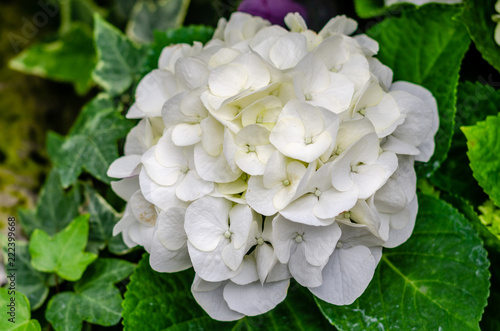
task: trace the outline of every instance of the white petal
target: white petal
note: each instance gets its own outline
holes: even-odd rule
[[[187,208],[185,218],[185,228],[188,239],[193,246],[202,251],[209,252],[214,250],[219,244],[219,242],[229,227],[228,222],[228,218],[229,212],[232,207],[232,203],[226,199],[220,198],[205,197],[194,202]]]
[[[154,206],[148,201],[144,197],[141,191],[137,191],[132,197],[129,202],[131,211],[136,219],[141,223],[146,226],[152,227],[155,225],[158,215]]]
[[[159,208],[163,210],[167,210],[171,207],[182,207],[186,205],[186,203],[177,198],[175,194],[176,186],[161,186],[159,185],[149,177],[145,169],[142,169],[139,178],[141,190],[146,200],[157,206]]]
[[[171,251],[164,247],[155,236],[152,243],[151,249],[150,264],[152,269],[158,272],[176,272],[184,270],[189,268],[192,266],[188,251],[186,244],[178,250]]]
[[[284,300],[287,294],[287,290],[289,285],[289,280],[285,280],[280,282],[266,283],[263,285],[258,282],[254,282],[247,285],[238,285],[232,282],[230,282],[225,286],[223,294],[226,301],[231,309],[239,312],[248,316],[256,316],[267,312],[271,310]]]
[[[263,215],[268,216],[275,214],[277,211],[273,204],[273,198],[278,191],[282,189],[279,185],[271,189],[265,188],[263,182],[263,176],[251,176],[248,182],[248,188],[246,194],[246,198],[247,202],[254,210]]]
[[[290,33],[278,39],[271,48],[269,55],[271,61],[277,69],[287,69],[295,66],[307,53],[307,39],[302,35],[298,33]]]
[[[225,264],[222,258],[222,252],[229,242],[223,236],[220,242],[216,249],[210,252],[205,252],[197,249],[188,241],[188,246],[189,254],[195,271],[199,276],[208,281],[213,282],[226,280],[235,276],[241,271],[239,270],[233,271]]]
[[[188,146],[193,145],[197,143],[201,140],[201,126],[198,124],[179,124],[173,129],[172,134],[172,140],[175,145],[180,146]]]
[[[194,154],[195,163],[197,172],[200,177],[207,181],[215,182],[220,183],[227,183],[232,182],[239,178],[241,174],[241,171],[233,171],[230,165],[227,161],[223,153],[219,154],[220,155],[214,157],[207,153],[201,144],[195,145]]]
[[[119,181],[115,181],[111,182],[111,186],[114,192],[120,197],[126,201],[129,201],[133,194],[140,188],[139,183],[139,176],[134,176],[136,177],[126,178]]]
[[[176,208],[174,207],[160,213],[157,221],[156,228],[155,238],[157,238],[162,245],[167,249],[173,251],[181,249],[187,243],[187,236],[184,228],[185,208]]]
[[[213,191],[214,187],[214,182],[205,181],[201,179],[196,175],[195,170],[189,170],[181,181],[178,185],[176,190],[176,194],[179,199],[187,202],[196,200],[208,194]]]
[[[322,284],[322,272],[323,266],[314,266],[308,263],[305,257],[305,243],[299,243],[296,250],[290,257],[288,264],[290,272],[297,282],[303,286],[308,287],[314,287],[318,286]]]
[[[108,169],[107,174],[109,177],[118,178],[125,178],[139,175],[140,169],[139,165],[141,161],[141,155],[130,155],[128,156],[124,156],[117,159],[112,163]]]
[[[216,320],[223,321],[231,321],[241,319],[246,315],[241,314],[230,309],[223,297],[223,291],[224,287],[223,283],[216,283],[217,287],[211,291],[198,291],[197,288],[203,286],[198,285],[201,283],[210,283],[201,279],[197,274],[194,281],[191,289],[194,297],[197,302],[208,314],[212,318]]]
[[[319,298],[329,303],[337,305],[347,305],[353,303],[364,291],[373,277],[376,266],[375,259],[370,250],[364,246],[356,246],[348,249],[336,249],[327,264],[323,270],[323,283],[318,287],[308,288],[312,293]]]

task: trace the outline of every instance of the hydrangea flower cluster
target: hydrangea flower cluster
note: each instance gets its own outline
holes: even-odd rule
[[[176,272],[192,267],[197,272],[191,289],[195,299],[213,319],[228,321],[265,313],[284,300],[292,277],[322,300],[338,305],[350,304],[363,293],[372,278],[384,247],[395,247],[407,240],[413,229],[417,210],[415,161],[428,161],[434,150],[433,138],[438,128],[437,102],[425,88],[406,82],[392,82],[392,71],[375,58],[379,44],[365,35],[350,37],[357,27],[356,22],[343,16],[334,17],[319,33],[309,30],[300,14],[288,14],[285,19],[289,31],[260,18],[237,12],[228,21],[221,19],[212,40],[204,46],[199,43],[167,46],[162,52],[157,69],[145,76],[137,88],[136,101],[126,116],[142,119],[127,137],[124,156],[116,160],[109,169],[109,176],[123,179],[111,184],[116,192],[128,202],[123,217],[115,227],[114,234],[121,233],[127,246],[141,245],[149,252],[151,267],[160,272]]]

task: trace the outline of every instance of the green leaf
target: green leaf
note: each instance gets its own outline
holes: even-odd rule
[[[474,42],[476,47],[479,51],[484,59],[490,63],[495,69],[500,71],[500,46],[496,44],[494,37],[495,29],[497,25],[492,19],[492,15],[497,14],[494,7],[497,0],[466,0],[464,4],[463,10],[458,17],[467,27],[471,37]]]
[[[4,259],[7,276],[9,276],[10,272],[14,272],[16,277],[15,281],[16,289],[24,293],[27,297],[33,310],[35,310],[41,306],[47,297],[49,292],[49,284],[48,284],[50,275],[40,272],[34,269],[31,264],[31,257],[29,253],[27,242],[20,241],[12,242],[10,241],[6,242],[8,238],[2,238],[2,245],[4,252]]]
[[[9,67],[24,73],[30,74],[59,81],[73,83],[77,92],[81,94],[87,93],[93,84],[91,75],[92,71],[96,64],[96,54],[91,31],[87,26],[79,24],[73,24],[68,32],[62,35],[58,40],[47,43],[38,43],[23,51],[9,62]]]
[[[109,166],[118,156],[117,140],[124,137],[130,130],[132,126],[132,122],[125,119],[114,106],[112,101],[107,95],[101,94],[84,107],[67,137],[63,137],[53,132],[49,133],[47,140],[47,149],[56,171],[60,174],[63,187],[67,187],[76,181],[83,169],[105,183],[109,183],[111,179],[106,174]]]
[[[191,269],[181,272],[169,274],[165,273],[157,273],[150,268],[148,253],[144,255],[132,277],[125,294],[123,317],[123,324],[125,330],[239,330],[328,330],[332,328],[328,325],[315,306],[311,294],[296,284],[289,289],[287,299],[273,310],[263,315],[252,317],[247,317],[235,322],[219,322],[210,318],[196,302],[191,293],[191,283],[194,277],[194,273]]]
[[[143,65],[142,75],[145,75],[151,71],[158,68],[158,60],[163,48],[172,44],[186,43],[187,44],[193,44],[194,41],[198,41],[202,43],[206,43],[211,39],[214,32],[213,28],[209,26],[199,25],[192,25],[173,29],[169,29],[166,31],[154,31],[154,42],[148,50],[144,67]]]
[[[10,290],[7,288],[0,288],[0,305],[2,308],[2,316],[0,319],[0,330],[5,331],[37,331],[41,330],[41,326],[37,320],[31,319],[31,314],[29,301],[24,294],[16,290]]]
[[[176,28],[181,26],[186,15],[190,0],[138,0],[132,9],[131,16],[126,29],[127,35],[133,40],[140,43],[149,42],[153,42],[153,31],[158,30],[166,30],[170,28]]]
[[[75,292],[65,292],[55,295],[49,302],[45,315],[47,319],[53,326],[56,331],[63,330],[81,330],[83,321],[104,326],[110,326],[115,325],[121,320],[122,307],[121,305],[123,300],[119,290],[112,284],[114,284],[124,279],[131,274],[135,267],[132,263],[123,260],[102,258],[91,264],[85,272],[81,280],[76,283],[74,287]]]
[[[44,185],[41,190],[37,205],[35,210],[19,209],[19,217],[23,230],[29,237],[35,229],[40,229],[46,232],[50,235],[53,235],[60,231],[64,228],[79,214],[78,209],[80,202],[80,196],[78,186],[65,193],[61,184],[57,172],[53,171],[49,174]]]
[[[126,37],[123,33],[96,14],[94,18],[95,23],[94,32],[94,37],[97,51],[98,61],[93,73],[93,79],[111,95],[115,96],[124,92],[131,86],[133,82],[139,79],[138,75],[143,61],[144,52],[130,41]]]
[[[429,196],[419,195],[419,212],[412,236],[406,243],[397,248],[385,251],[372,281],[362,296],[349,306],[336,306],[317,300],[325,316],[340,330],[378,330],[382,329],[417,330],[479,330],[479,322],[489,294],[489,262],[481,241],[465,217],[450,205],[442,201]]]
[[[89,226],[88,222],[89,214],[76,217],[64,230],[52,237],[42,230],[36,229],[32,235],[29,246],[29,251],[32,257],[32,266],[37,270],[44,272],[50,273],[54,272],[62,278],[71,281],[75,281],[80,279],[87,266],[97,258],[96,254],[83,251],[87,243]]]
[[[408,7],[416,8],[414,4],[408,3],[397,3],[393,5],[389,6],[385,6],[385,0],[355,0],[354,3],[356,12],[360,18],[370,18],[375,16],[388,15],[392,15],[399,14],[403,8]]]
[[[109,250],[115,254],[123,254],[130,250],[124,243],[121,236],[113,237],[113,228],[120,219],[120,214],[115,211],[106,201],[105,199],[89,186],[85,186],[85,195],[87,202],[87,210],[90,215],[89,224],[89,242],[86,248],[96,253],[109,245]],[[94,249],[89,249],[90,246]]]
[[[496,116],[488,116],[485,121],[479,122],[475,126],[461,127],[467,139],[468,153],[470,164],[474,177],[483,189],[495,203],[498,207],[500,205],[500,113]]]
[[[367,31],[368,35],[379,42],[380,50],[378,57],[382,63],[389,66],[394,72],[394,80],[406,80],[424,86],[432,92],[437,101],[440,119],[440,126],[435,138],[436,146],[434,154],[430,161],[419,166],[418,171],[419,175],[427,177],[445,160],[450,145],[453,129],[455,112],[456,90],[460,65],[465,53],[469,46],[470,40],[464,26],[451,18],[459,12],[459,7],[455,6],[430,4],[417,9],[403,11],[402,16],[388,18]]]
[[[493,115],[497,114],[500,101],[500,92],[488,85],[484,85],[480,83],[465,82],[459,84],[458,88],[456,121],[455,125],[453,138],[448,157],[438,170],[431,176],[431,181],[441,189],[462,197],[477,206],[481,204],[486,200],[486,196],[477,182],[472,175],[472,171],[469,165],[469,161],[466,154],[467,150],[466,137],[460,129],[461,126],[476,124],[478,121],[483,120],[489,115]]]

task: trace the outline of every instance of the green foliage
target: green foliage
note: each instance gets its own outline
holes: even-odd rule
[[[465,136],[460,129],[461,126],[468,126],[476,124],[478,121],[483,120],[489,115],[495,115],[498,111],[497,105],[500,104],[500,93],[491,86],[479,83],[465,82],[459,84],[458,88],[456,121],[454,130],[453,139],[449,153],[453,157],[448,157],[438,170],[431,176],[431,181],[441,189],[450,192],[463,198],[471,202],[476,206],[484,202],[486,197],[479,185],[472,175],[472,171],[469,166],[469,161],[466,154],[467,150],[467,145]]]
[[[445,159],[451,142],[454,124],[456,93],[460,65],[465,53],[469,46],[470,40],[466,30],[461,23],[455,21],[451,18],[459,12],[459,8],[455,6],[437,5],[433,4],[424,6],[414,10],[403,11],[402,16],[388,18],[367,31],[367,34],[379,42],[380,51],[378,57],[382,62],[394,71],[394,81],[401,80],[409,81],[424,86],[432,92],[438,103],[440,122],[440,127],[435,137],[436,146],[434,154],[429,162],[419,167],[419,174],[426,177],[436,170]]]
[[[420,329],[425,330],[479,330],[479,322],[489,294],[489,262],[481,241],[465,217],[447,203],[429,196],[419,195],[419,211],[412,237],[400,247],[385,251],[371,283],[363,295],[350,306],[336,306],[317,300],[325,316],[340,330]]]
[[[95,254],[83,251],[87,243],[89,227],[88,223],[89,215],[81,215],[71,222],[64,230],[52,237],[42,230],[36,229],[32,235],[29,246],[29,251],[32,257],[31,265],[37,270],[49,273],[55,273],[62,278],[67,280],[74,281],[80,279],[87,266],[97,258]]]
[[[144,57],[144,51],[127,39],[123,33],[96,14],[95,19],[94,36],[98,57],[98,61],[93,73],[94,80],[112,96],[118,95],[126,91],[136,81],[141,77],[138,76]]]
[[[65,292],[55,295],[49,302],[46,312],[46,318],[52,325],[56,331],[63,330],[81,330],[83,321],[104,326],[109,326],[117,324],[120,321],[122,309],[121,305],[123,300],[119,290],[113,284],[125,279],[134,270],[135,265],[126,261],[115,259],[108,259],[102,258],[91,264],[85,272],[81,280],[74,284],[74,292]]]
[[[123,323],[125,330],[200,330],[204,329],[213,330],[329,330],[328,326],[315,306],[311,294],[296,285],[289,291],[287,299],[272,311],[256,317],[247,317],[235,322],[219,322],[211,319],[195,301],[190,290],[194,274],[191,269],[173,274],[159,273],[152,270],[149,264],[149,255],[145,254],[131,278],[131,282],[127,287],[124,304]]]
[[[470,160],[470,165],[472,169],[474,178],[478,181],[479,184],[495,203],[498,206],[500,206],[500,158],[498,157],[500,154],[500,113],[496,116],[488,116],[485,121],[479,122],[475,126],[461,127],[467,139],[468,152],[467,154]]]
[[[480,206],[478,208],[481,213],[482,214],[478,216],[481,222],[499,241],[500,239],[500,209],[490,200],[489,200]]]
[[[85,186],[85,195],[87,203],[87,209],[90,215],[89,224],[89,241],[87,247],[87,249],[96,253],[107,246],[112,253],[117,254],[122,254],[130,250],[124,243],[121,236],[113,236],[113,227],[121,217],[106,201],[105,199],[89,186]]]
[[[74,24],[69,31],[53,42],[36,44],[25,50],[9,62],[10,68],[29,74],[64,82],[69,82],[74,84],[76,91],[80,94],[84,94],[88,92],[93,83],[91,75],[96,63],[96,56],[91,31],[87,26]]]
[[[59,176],[56,171],[52,171],[49,175],[40,193],[37,205],[35,210],[19,209],[19,216],[24,232],[29,236],[36,229],[41,229],[50,235],[54,235],[68,225],[78,214],[78,207],[80,203],[80,196],[78,187],[73,188],[69,192],[65,193],[61,185]]]
[[[33,310],[38,309],[43,304],[49,293],[49,289],[50,275],[38,271],[33,268],[31,264],[31,257],[29,253],[28,246],[26,242],[17,241],[15,244],[15,259],[16,289],[26,295]],[[7,245],[3,243],[5,265],[7,270],[10,268],[9,263]]]
[[[63,187],[67,187],[75,182],[82,171],[84,169],[98,179],[106,183],[111,182],[106,173],[109,166],[118,156],[117,140],[124,137],[132,127],[132,123],[124,118],[115,107],[111,99],[106,94],[100,94],[84,107],[67,137],[63,137],[53,132],[49,133],[47,140],[47,149],[56,171],[60,174]]]
[[[356,13],[362,18],[370,18],[375,16],[399,14],[403,8],[410,7],[414,8],[415,6],[413,4],[405,3],[399,3],[389,6],[384,5],[385,0],[355,0],[354,2]]]
[[[137,0],[132,10],[130,19],[127,26],[127,35],[133,40],[137,42],[151,42],[153,39],[153,31],[157,30],[162,31],[172,28],[178,28],[182,23],[186,15],[190,0]]]
[[[492,20],[492,15],[497,14],[495,7],[497,0],[466,0],[463,9],[458,18],[466,25],[472,39],[485,60],[489,62],[495,69],[500,70],[500,46],[495,43],[494,34],[497,23]]]
[[[3,309],[2,316],[0,319],[0,329],[3,331],[37,331],[41,330],[41,326],[37,320],[31,319],[30,305],[28,300],[25,295],[18,291],[13,291],[6,288],[0,288],[0,305]],[[14,302],[15,308],[12,316],[10,313],[13,310],[8,306],[13,304]],[[10,321],[8,320],[14,318]]]

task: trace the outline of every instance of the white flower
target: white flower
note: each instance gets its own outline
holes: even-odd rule
[[[272,309],[283,300],[292,277],[321,299],[337,305],[350,304],[366,290],[381,257],[382,247],[395,247],[406,241],[414,228],[417,210],[415,161],[428,161],[434,150],[434,138],[439,126],[436,100],[425,88],[406,82],[393,82],[392,70],[373,57],[378,53],[378,43],[365,35],[350,36],[357,28],[356,22],[343,16],[332,18],[319,33],[310,30],[299,14],[289,14],[285,19],[290,31],[245,13],[234,13],[229,20],[221,20],[212,40],[203,46],[199,43],[167,46],[162,52],[157,69],[146,75],[137,88],[135,102],[126,117],[142,119],[126,138],[125,154],[110,166],[109,175],[122,180],[112,184],[114,191],[128,202],[123,217],[114,228],[114,234],[121,233],[128,247],[142,245],[150,254],[150,265],[159,272],[176,272],[193,266],[196,274],[192,287],[193,296],[212,318],[227,321],[262,314]]]

